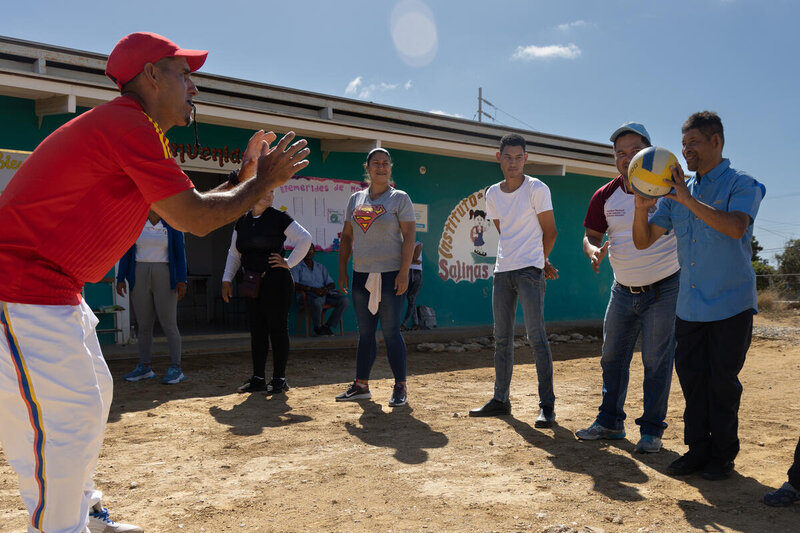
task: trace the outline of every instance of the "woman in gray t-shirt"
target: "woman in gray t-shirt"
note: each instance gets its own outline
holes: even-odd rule
[[[357,320],[359,336],[356,365],[356,378],[346,391],[336,397],[337,402],[372,398],[368,384],[370,372],[377,355],[376,330],[380,322],[395,383],[389,405],[395,407],[407,404],[406,379],[406,346],[400,331],[405,293],[408,287],[410,266],[413,254],[415,238],[415,216],[412,203],[408,195],[392,186],[391,177],[392,163],[389,151],[377,147],[368,154],[365,166],[368,177],[369,187],[353,194],[348,202],[339,250],[339,284],[346,293],[349,284],[346,267],[352,254],[353,260],[352,301]]]

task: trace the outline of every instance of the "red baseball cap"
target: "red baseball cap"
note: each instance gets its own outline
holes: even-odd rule
[[[105,74],[121,88],[141,72],[147,63],[154,63],[166,57],[185,57],[191,72],[198,70],[204,63],[208,55],[208,51],[182,49],[168,39],[158,34],[147,32],[136,32],[128,35],[120,40],[113,49],[108,59]]]

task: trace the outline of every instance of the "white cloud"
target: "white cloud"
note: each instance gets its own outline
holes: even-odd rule
[[[400,83],[392,83],[382,82],[365,84],[362,76],[358,76],[349,82],[345,89],[345,95],[351,97],[362,99],[369,99],[376,93],[393,91],[401,87]],[[412,88],[412,81],[410,79],[401,86],[406,90]]]
[[[458,118],[465,118],[465,117],[459,114],[455,113],[449,113],[442,110],[433,110],[429,111],[430,113],[440,115]]]
[[[581,51],[579,47],[572,43],[565,45],[555,45],[539,46],[531,45],[523,47],[519,46],[511,57],[511,59],[516,60],[528,61],[540,59],[551,59],[555,58],[568,59],[575,59],[581,55]]]
[[[567,23],[559,24],[555,29],[564,32],[574,29],[579,28],[583,28],[589,26],[589,23],[583,20],[578,20]]]
[[[352,96],[356,95],[360,86],[362,85],[362,76],[358,76],[350,82],[349,82],[345,90],[345,95]]]

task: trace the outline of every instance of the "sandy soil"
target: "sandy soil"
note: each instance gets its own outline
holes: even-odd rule
[[[354,353],[337,351],[294,354],[290,362],[290,392],[276,397],[232,393],[248,375],[248,354],[196,357],[185,361],[188,382],[169,387],[156,383],[128,383],[119,379],[131,363],[110,362],[116,381],[115,398],[96,477],[115,519],[141,524],[147,532],[290,531],[397,531],[676,532],[695,531],[800,532],[800,504],[788,509],[770,509],[760,502],[764,492],[783,483],[800,430],[800,411],[796,385],[800,377],[800,337],[754,340],[741,378],[745,388],[740,414],[741,451],[733,479],[713,483],[696,476],[676,480],[661,473],[685,448],[682,441],[682,398],[676,378],[673,383],[664,452],[649,456],[631,455],[639,433],[632,421],[641,413],[641,363],[634,360],[628,405],[628,439],[611,443],[577,441],[572,434],[592,421],[600,400],[599,343],[554,346],[558,426],[540,431],[532,426],[537,413],[536,374],[529,348],[520,349],[512,385],[513,417],[474,420],[465,414],[490,398],[493,378],[492,355],[488,350],[472,353],[410,353],[410,407],[391,410],[387,405],[391,387],[390,370],[382,354],[373,372],[373,401],[337,404],[333,399],[354,375]],[[0,452],[0,532],[23,532],[27,516],[17,492],[16,477]],[[796,311],[770,318],[756,317],[761,326],[799,326]]]

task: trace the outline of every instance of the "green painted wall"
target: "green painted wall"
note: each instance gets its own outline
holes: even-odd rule
[[[429,205],[429,231],[416,236],[423,244],[423,285],[417,304],[435,307],[439,326],[455,326],[491,324],[491,280],[479,280],[474,283],[445,281],[438,276],[438,247],[444,224],[451,211],[461,199],[486,186],[501,180],[502,176],[498,164],[397,150],[393,150],[393,177],[398,187],[408,192],[414,202]],[[594,273],[582,252],[583,220],[591,195],[608,180],[602,178],[570,174],[563,177],[538,176],[550,187],[559,236],[550,259],[560,272],[559,280],[548,282],[545,305],[545,317],[547,321],[595,319],[602,318],[608,299],[612,275],[608,262],[604,262],[600,275]],[[4,117],[5,128],[0,129],[0,148],[31,150],[47,135],[72,116],[66,115],[45,118],[42,128],[38,128],[33,101],[0,96],[0,115]],[[301,173],[309,176],[355,180],[363,178],[364,153],[331,153],[323,164],[319,140],[308,139],[311,150],[310,165]],[[202,145],[244,147],[250,136],[250,131],[200,123],[199,132]],[[189,143],[194,141],[193,128],[174,128],[167,133],[172,142]],[[336,253],[318,253],[316,259],[325,265],[336,280],[339,260]],[[345,315],[345,329],[355,330],[355,318],[351,308]],[[427,171],[423,176],[419,171],[420,166],[425,166]],[[289,326],[294,329],[295,320],[292,315]]]

